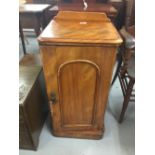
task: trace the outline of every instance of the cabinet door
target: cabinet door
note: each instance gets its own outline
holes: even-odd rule
[[[85,130],[89,131],[96,130],[102,130],[103,126],[103,117],[107,95],[110,79],[111,74],[112,70],[113,59],[111,54],[115,51],[110,52],[105,55],[102,48],[84,47],[71,47],[47,46],[42,46],[41,49],[42,58],[47,90],[49,101],[52,100],[52,102],[49,102],[50,106],[53,124],[53,129],[58,131],[78,131]],[[104,69],[101,68],[106,62],[110,63],[105,65],[106,67],[110,66],[111,67],[104,70],[107,72],[105,80],[103,80]],[[111,61],[108,60],[110,57]]]
[[[94,120],[95,111],[95,107],[97,102],[97,95],[98,85],[100,73],[99,67],[94,63],[90,61],[86,60],[74,60],[70,61],[67,61],[60,65],[60,66],[58,70],[58,80],[57,78],[59,93],[59,103],[61,115],[61,119],[62,127],[67,128],[65,127],[73,128],[88,127],[93,126]]]

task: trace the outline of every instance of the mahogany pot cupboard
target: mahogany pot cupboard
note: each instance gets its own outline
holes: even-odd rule
[[[116,51],[118,47],[122,42],[122,40],[114,26],[104,13],[86,12],[60,11],[54,19],[49,24],[38,38],[43,65],[43,70],[45,78],[50,110],[51,114],[52,130],[53,135],[57,136],[82,138],[99,139],[103,136],[104,128],[104,116],[110,85],[114,63],[115,63]]]

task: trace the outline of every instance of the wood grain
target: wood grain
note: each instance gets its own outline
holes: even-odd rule
[[[46,82],[46,86],[49,100],[49,104],[51,112],[52,126],[53,126],[52,133],[57,136],[72,137],[85,138],[89,138],[98,139],[102,137],[104,129],[104,122],[103,120],[109,91],[112,72],[115,60],[117,46],[121,43],[121,38],[113,40],[109,39],[109,43],[106,44],[102,39],[103,44],[99,45],[90,37],[88,32],[86,28],[82,29],[79,25],[79,27],[73,23],[77,21],[84,21],[79,19],[81,17],[83,20],[83,13],[78,13],[73,16],[78,15],[80,16],[74,21],[71,20],[73,15],[67,18],[68,14],[64,13],[65,17],[63,17],[63,11],[61,14],[62,17],[58,19],[56,25],[51,25],[50,30],[54,29],[53,30],[54,33],[59,33],[62,38],[62,43],[54,34],[52,37],[50,31],[45,30],[45,33],[39,37],[41,56],[43,64],[43,68]],[[96,22],[89,22],[93,25],[95,23],[96,27],[107,22],[106,16],[99,14],[98,17],[100,21]],[[99,31],[93,30],[89,32],[96,37],[101,38],[100,36],[102,35],[106,36],[104,38],[108,37],[108,34],[99,34]],[[86,19],[94,20],[96,13],[89,14],[89,13],[84,17],[90,17]],[[67,38],[62,35],[62,31],[67,31],[73,32],[68,35],[69,38]],[[53,105],[51,101],[51,93],[55,95],[56,101]],[[67,20],[67,25],[58,32],[58,28],[66,23]],[[73,41],[75,37],[79,37],[78,43]],[[118,36],[117,31],[113,28],[116,33],[111,36]],[[91,42],[84,42],[86,37]],[[87,28],[89,29],[92,27],[87,24]],[[74,30],[79,29],[79,33]],[[82,32],[84,32],[80,34],[80,27]],[[107,30],[110,32],[113,30]],[[47,32],[47,36],[45,35]]]
[[[99,75],[100,70],[92,63],[88,61],[79,60],[75,60],[75,61],[68,62],[60,66],[58,73],[59,92],[60,96],[60,107],[62,116],[63,126],[67,126],[70,127],[76,125],[77,128],[78,125],[92,125],[94,121],[93,122],[94,114],[93,109],[94,109],[96,97],[95,92],[96,91],[97,79]],[[67,110],[70,109],[70,111]]]
[[[75,133],[79,131],[90,131],[95,132],[103,130],[103,117],[106,105],[108,94],[109,87],[111,78],[113,65],[115,60],[116,48],[108,47],[92,47],[56,46],[41,46],[41,52],[43,64],[44,71],[49,99],[50,99],[51,92],[55,92],[57,100],[57,104],[50,104],[51,109],[51,113],[53,121],[53,132],[60,132],[75,131]],[[84,63],[78,65],[73,67],[70,63],[68,66],[61,74],[62,77],[59,80],[59,69],[62,64],[70,62],[71,61],[80,60],[92,62],[98,66],[99,65],[100,75],[98,69],[95,69]],[[59,82],[60,82],[64,89],[60,91],[58,85],[60,85]],[[63,92],[63,101],[61,101],[61,95]],[[85,113],[87,106],[89,106],[87,113]],[[79,95],[75,97],[74,96],[78,91]],[[95,138],[90,135],[86,138]],[[80,80],[89,79],[81,82]],[[96,108],[95,103],[94,96],[96,100]],[[84,119],[81,117],[85,114]],[[75,81],[72,82],[70,78]],[[68,93],[69,90],[72,93]],[[68,126],[65,124],[71,124]],[[80,136],[84,139],[85,137]],[[65,123],[63,122],[65,118]],[[94,115],[94,118],[91,116]],[[91,120],[94,119],[94,122]],[[75,115],[73,114],[75,111]],[[81,91],[80,93],[79,88]],[[85,76],[85,78],[82,77]]]
[[[87,43],[96,44],[98,43],[102,45],[109,44],[117,45],[121,44],[122,41],[117,31],[113,25],[104,13],[89,12],[85,12],[65,11],[60,11],[56,17],[49,24],[45,29],[38,39],[40,43],[40,44],[45,43]]]

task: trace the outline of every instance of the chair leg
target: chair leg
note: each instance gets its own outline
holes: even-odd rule
[[[118,62],[117,68],[112,82],[111,85],[112,87],[117,77],[122,63],[122,59],[120,58]]]
[[[122,64],[122,57],[121,52],[120,50],[117,57],[118,61],[117,67],[115,73],[115,74],[112,81],[111,85],[112,87],[118,75],[120,68]]]
[[[125,93],[123,105],[119,120],[119,123],[123,123],[122,122],[124,118],[125,113],[127,109],[130,99],[134,84],[134,80],[131,80],[130,78],[129,86],[128,84],[126,95]]]
[[[26,54],[26,49],[25,45],[24,36],[22,28],[21,21],[19,19],[19,30],[22,44],[24,55]]]

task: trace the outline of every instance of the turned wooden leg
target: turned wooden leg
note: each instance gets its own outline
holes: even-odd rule
[[[130,79],[129,85],[128,85],[126,93],[124,97],[124,100],[122,109],[119,120],[119,123],[123,123],[122,122],[124,118],[125,113],[127,109],[130,99],[134,84],[134,80],[132,79]]]
[[[122,58],[122,53],[124,50],[123,46],[121,46],[118,50],[117,58],[117,62],[118,62],[116,70],[112,81],[111,86],[113,86],[113,85],[116,80],[116,79],[118,76],[122,63],[123,59]]]

